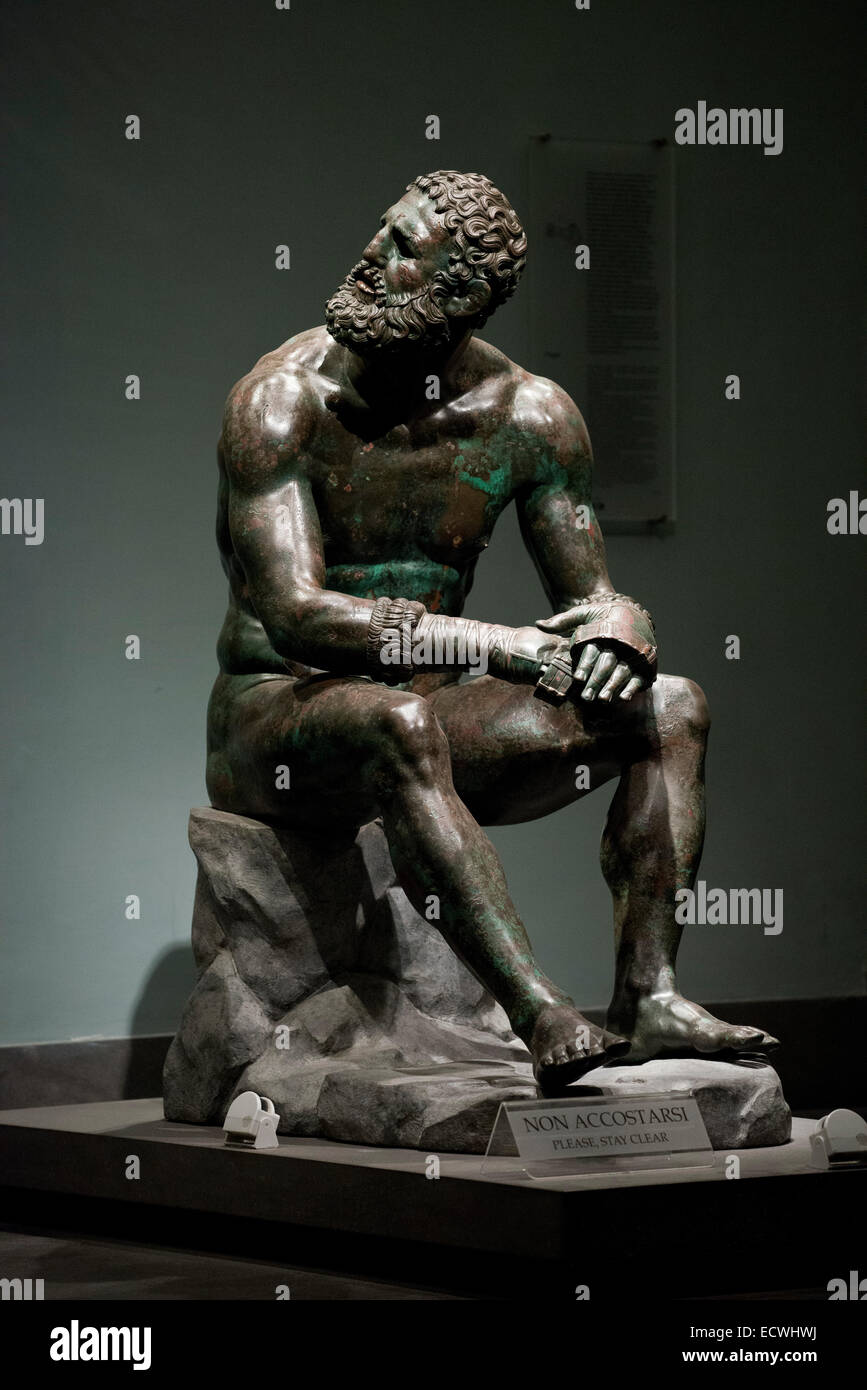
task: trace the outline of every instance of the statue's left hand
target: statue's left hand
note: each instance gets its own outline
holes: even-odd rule
[[[616,697],[626,701],[653,682],[656,671],[656,640],[650,616],[634,602],[619,595],[604,594],[584,602],[550,618],[538,620],[536,627],[551,634],[569,635],[574,665],[572,695],[576,694],[575,685],[582,684],[581,698],[589,702],[595,699],[608,703]]]

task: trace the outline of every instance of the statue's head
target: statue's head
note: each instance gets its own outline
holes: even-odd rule
[[[514,291],[525,264],[526,238],[519,219],[502,193],[483,174],[440,171],[415,178],[399,201],[383,214],[378,232],[326,306],[326,324],[333,338],[365,356],[412,345],[435,351],[483,324]]]

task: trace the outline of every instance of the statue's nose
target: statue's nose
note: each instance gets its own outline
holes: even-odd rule
[[[368,244],[363,253],[363,259],[371,264],[379,266],[382,262],[382,250],[384,242],[384,229],[380,229]]]

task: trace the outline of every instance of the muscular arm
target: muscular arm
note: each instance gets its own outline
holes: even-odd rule
[[[375,602],[327,589],[321,528],[308,473],[309,452],[320,404],[307,397],[303,383],[282,373],[275,378],[243,381],[229,397],[221,444],[228,489],[228,522],[233,548],[245,575],[248,596],[272,646],[282,657],[339,674],[377,674],[368,663],[368,632]],[[425,615],[415,629],[424,657],[413,662],[413,670],[462,670],[478,663],[480,651],[490,672],[515,681],[535,681],[544,665],[544,657],[561,643],[533,628],[511,629],[440,615]],[[392,673],[383,666],[383,677]]]
[[[550,382],[534,377],[516,404],[529,437],[530,476],[517,500],[521,532],[556,615],[537,624],[545,632],[571,636],[575,658],[574,679],[584,684],[583,699],[629,699],[655,677],[655,638],[648,614],[632,601],[615,594],[608,574],[604,542],[591,500],[592,453],[588,433],[579,410],[564,391]],[[568,687],[568,673],[560,684],[560,696]]]
[[[571,608],[591,594],[614,591],[608,575],[604,541],[591,500],[592,455],[588,433],[580,412],[566,394],[552,383],[535,382],[529,426],[534,441],[531,476],[516,501],[521,532],[555,614]]]

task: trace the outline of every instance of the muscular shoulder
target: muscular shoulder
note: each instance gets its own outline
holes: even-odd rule
[[[553,381],[527,371],[490,344],[477,338],[473,340],[477,352],[477,362],[490,398],[509,426],[530,440],[542,441],[559,450],[565,447],[570,453],[576,450],[589,453],[589,438],[581,411],[565,390]]]
[[[521,370],[521,379],[516,386],[513,409],[513,424],[528,438],[546,446],[560,459],[590,455],[590,442],[585,422],[579,408],[564,389],[552,380]]]
[[[266,485],[270,479],[285,472],[288,462],[296,463],[303,454],[312,433],[321,401],[318,367],[326,349],[320,335],[327,337],[324,329],[312,329],[295,337],[261,358],[249,373],[239,380],[230,391],[224,411],[220,449],[229,477],[246,486]]]
[[[501,353],[497,353],[497,409],[513,440],[520,442],[514,459],[521,464],[522,484],[531,487],[541,483],[563,485],[567,483],[587,489],[592,462],[592,455],[588,431],[580,410],[565,390],[552,380],[534,374],[512,362]]]

